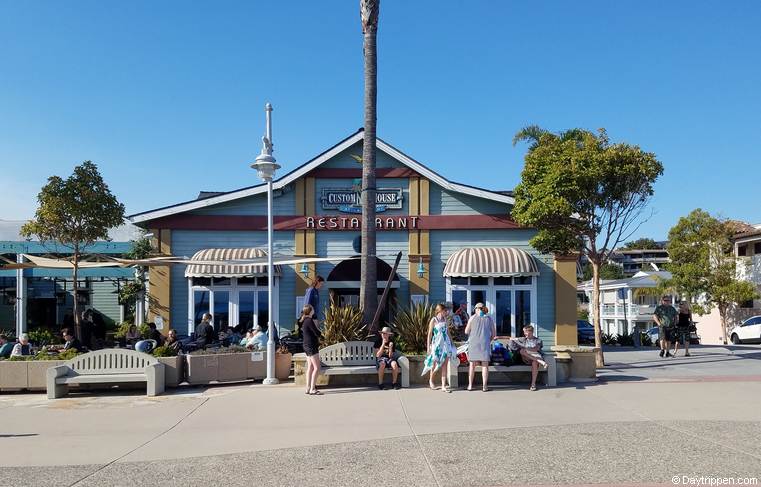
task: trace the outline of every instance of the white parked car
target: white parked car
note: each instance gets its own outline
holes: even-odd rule
[[[743,323],[731,329],[729,333],[730,339],[733,344],[750,343],[754,342],[757,343],[761,343],[761,316],[755,316],[745,320]]]

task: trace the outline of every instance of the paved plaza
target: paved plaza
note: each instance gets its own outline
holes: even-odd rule
[[[530,393],[525,384],[496,387],[490,392],[458,390],[450,395],[420,387],[401,391],[360,388],[328,389],[322,397],[307,396],[294,385],[267,386],[252,384],[180,389],[155,399],[128,392],[76,395],[50,402],[41,394],[5,394],[0,397],[0,463],[5,486],[217,485],[414,486],[597,484],[672,484],[671,477],[761,477],[761,346],[695,347],[691,358],[660,359],[654,350],[610,349],[606,355],[608,365],[595,384],[571,384]]]

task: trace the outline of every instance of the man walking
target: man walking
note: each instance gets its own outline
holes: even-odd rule
[[[677,311],[672,305],[671,297],[663,295],[660,305],[654,310],[653,320],[658,327],[659,332],[660,352],[660,357],[671,357],[670,351],[670,341],[672,329],[676,321]]]

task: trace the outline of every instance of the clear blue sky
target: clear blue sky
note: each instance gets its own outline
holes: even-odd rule
[[[552,129],[606,127],[613,141],[628,141],[656,153],[666,167],[652,204],[656,214],[637,234],[662,239],[678,217],[698,206],[730,218],[760,222],[761,128],[761,1],[526,2],[385,0],[382,4],[379,37],[379,136],[452,180],[494,189],[512,189],[519,181],[525,147],[511,147],[512,134],[529,123]],[[259,151],[265,101],[273,102],[275,154],[286,173],[362,126],[362,41],[357,0],[322,2],[184,2],[20,1],[0,0],[0,219],[23,219],[34,215],[36,193],[50,174],[69,175],[73,166],[87,159],[94,160],[130,214],[194,198],[199,190],[228,190],[259,183],[249,164]]]

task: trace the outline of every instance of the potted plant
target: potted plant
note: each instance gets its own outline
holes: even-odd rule
[[[290,375],[292,360],[292,355],[286,346],[282,345],[276,350],[275,363],[275,376],[280,381],[284,381],[289,379]],[[266,367],[265,372],[266,374]]]

